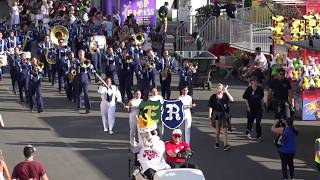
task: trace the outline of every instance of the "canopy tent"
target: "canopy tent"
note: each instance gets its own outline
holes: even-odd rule
[[[311,40],[313,41],[313,46],[310,46],[309,40],[299,41],[290,41],[286,43],[297,46],[303,48],[307,48],[305,49],[316,51],[320,51],[320,39],[315,39]]]

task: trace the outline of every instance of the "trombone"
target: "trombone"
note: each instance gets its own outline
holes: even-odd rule
[[[83,61],[83,67],[87,69],[88,67],[89,69],[91,65],[91,61],[87,59]]]

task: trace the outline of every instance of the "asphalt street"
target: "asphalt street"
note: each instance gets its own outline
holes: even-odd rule
[[[120,105],[117,107],[116,124],[114,129],[115,135],[104,134],[99,110],[100,98],[97,92],[98,85],[94,83],[90,84],[89,93],[93,109],[90,114],[83,114],[75,110],[75,104],[68,102],[65,94],[58,94],[57,84],[54,88],[47,82],[43,82],[44,112],[40,114],[36,112],[31,112],[26,104],[20,102],[18,96],[13,94],[7,70],[5,77],[0,83],[0,111],[7,127],[0,129],[0,147],[3,151],[6,161],[11,171],[18,162],[23,160],[22,150],[25,144],[33,144],[37,149],[35,158],[45,164],[49,178],[53,180],[65,180],[69,179],[76,180],[123,180],[128,179],[128,161],[129,131],[128,114]],[[230,93],[234,96],[235,102],[231,104],[233,131],[230,136],[230,143],[232,147],[227,153],[220,149],[214,149],[214,131],[207,117],[207,109],[208,100],[213,91],[208,91],[198,87],[194,91],[194,100],[197,105],[193,111],[193,119],[191,133],[191,147],[195,152],[192,161],[199,166],[208,180],[230,180],[234,179],[257,180],[272,180],[281,179],[281,169],[279,156],[273,143],[274,135],[269,131],[273,121],[271,113],[265,114],[262,121],[264,142],[249,141],[244,134],[246,123],[246,116],[244,102],[242,97],[246,84],[236,80],[224,81],[222,72],[217,72],[213,80],[214,86],[218,81],[229,85]],[[297,152],[295,160],[296,172],[296,179],[316,180],[317,173],[313,165],[314,151],[314,140],[320,136],[320,122],[307,122],[297,120],[295,123],[299,131]],[[178,97],[177,84],[177,78],[175,75],[172,85],[173,92],[172,97]],[[4,1],[0,1],[0,13],[5,11]],[[167,128],[165,132],[167,137],[170,132]]]

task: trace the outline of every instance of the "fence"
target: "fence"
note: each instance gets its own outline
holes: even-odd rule
[[[270,12],[265,10],[262,8],[243,8],[238,10],[236,19],[230,19],[224,15],[217,18],[213,16],[207,19],[203,16],[196,18],[196,16],[191,18],[192,22],[194,21],[194,27],[191,23],[185,22],[177,29],[176,38],[176,50],[193,50],[196,46],[190,43],[192,42],[191,33],[197,29],[201,37],[203,37],[206,42],[207,47],[206,48],[214,42],[223,43],[228,43],[232,46],[236,48],[248,51],[253,51],[257,47],[261,47],[263,53],[269,53],[271,44],[272,44],[270,27],[271,23]],[[205,18],[207,20],[203,22]],[[258,23],[252,23],[254,22],[260,22]]]

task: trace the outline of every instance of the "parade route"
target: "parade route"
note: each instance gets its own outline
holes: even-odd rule
[[[115,134],[111,135],[103,132],[99,108],[99,98],[96,92],[97,85],[91,83],[89,92],[93,109],[90,114],[82,114],[76,111],[73,103],[68,102],[64,94],[59,94],[56,87],[53,87],[46,82],[43,83],[43,93],[45,108],[43,113],[31,112],[27,106],[19,102],[18,96],[14,95],[11,90],[11,83],[7,77],[0,84],[0,109],[7,128],[0,129],[0,146],[11,171],[15,164],[23,160],[22,149],[25,144],[33,144],[37,149],[36,159],[44,163],[47,169],[49,177],[54,180],[71,179],[101,180],[106,179],[128,179],[128,159],[129,135],[128,115],[119,104],[116,119]],[[235,98],[235,102],[231,105],[232,115],[233,131],[230,137],[231,151],[225,152],[221,149],[214,149],[214,133],[207,118],[207,100],[212,92],[196,89],[194,95],[197,106],[194,110],[191,134],[191,147],[195,152],[192,161],[199,166],[205,175],[206,179],[262,179],[278,179],[281,175],[279,158],[272,141],[274,137],[270,131],[272,114],[268,113],[262,121],[265,141],[261,143],[249,140],[244,134],[246,118],[245,119],[244,104],[241,95],[245,87],[242,83],[231,82],[230,91]],[[296,123],[299,130],[297,153],[295,161],[297,179],[315,179],[316,172],[313,166],[313,143],[319,128],[319,124],[314,122],[304,122],[300,121]],[[170,131],[166,129],[165,134],[166,139]],[[173,97],[177,96],[177,91],[173,92]]]

